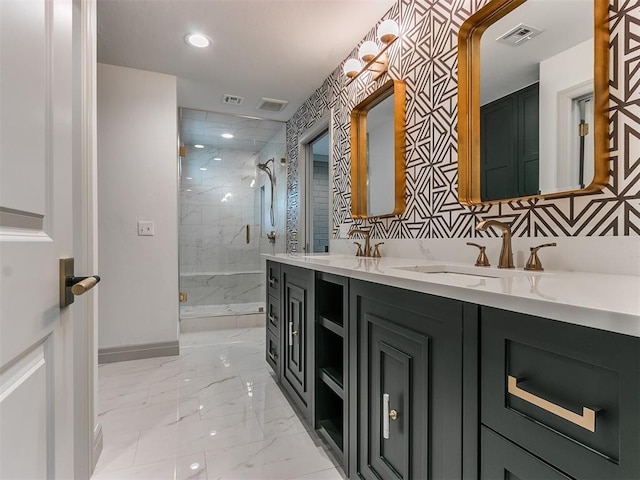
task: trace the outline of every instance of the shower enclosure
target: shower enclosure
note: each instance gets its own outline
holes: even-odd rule
[[[283,224],[283,208],[284,198],[279,200],[274,188],[278,181],[278,172],[272,159],[284,157],[285,125],[281,122],[255,119],[189,109],[179,109],[180,141],[184,147],[180,160],[179,204],[180,286],[181,299],[180,316],[182,331],[233,327],[245,320],[244,324],[249,326],[246,315],[253,315],[257,322],[264,316],[264,263],[259,254],[269,250],[266,235],[277,229],[277,223]],[[287,180],[282,175],[281,184]]]

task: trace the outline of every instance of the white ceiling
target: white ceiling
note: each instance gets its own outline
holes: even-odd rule
[[[193,145],[199,144],[205,146],[210,152],[223,151],[240,151],[256,153],[261,151],[267,144],[284,126],[283,122],[208,112],[200,110],[186,109],[181,108],[179,113],[180,135],[181,142],[190,151],[194,150]],[[235,136],[231,139],[223,138],[222,133],[230,133]]]
[[[282,121],[290,119],[297,109],[350,53],[397,0],[98,0],[98,62],[176,75],[178,79],[178,106],[218,112],[255,116]],[[261,97],[286,100],[290,103],[281,113],[261,112],[255,108]],[[205,34],[213,40],[213,45],[203,50],[186,44],[184,36],[193,32]],[[224,94],[246,97],[242,106],[225,105],[220,102]]]

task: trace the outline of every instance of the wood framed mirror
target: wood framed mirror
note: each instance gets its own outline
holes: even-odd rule
[[[458,199],[464,205],[489,204],[531,198],[553,198],[597,192],[607,184],[609,176],[608,137],[608,2],[596,0],[493,0],[463,23],[459,33]]]
[[[396,215],[403,212],[405,207],[405,83],[398,80],[389,80],[355,107],[351,114],[351,183],[352,217],[357,218],[379,217]]]

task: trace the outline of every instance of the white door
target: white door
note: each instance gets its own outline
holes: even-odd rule
[[[72,117],[72,32],[73,12],[71,0],[0,0],[0,479],[74,478],[73,332],[73,306],[61,309],[59,305],[59,258],[73,256],[72,156],[73,152]]]

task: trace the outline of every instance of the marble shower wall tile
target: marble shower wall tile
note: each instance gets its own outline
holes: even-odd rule
[[[245,272],[204,275],[193,274],[180,276],[180,290],[187,293],[187,301],[184,305],[191,306],[236,303],[259,302],[264,300],[264,274],[257,270],[256,265],[260,258],[256,257],[255,263],[245,264],[249,271]],[[249,257],[248,253],[243,253],[242,248],[229,254],[231,259]],[[242,268],[243,264],[239,262],[234,264],[227,264],[224,268]]]

